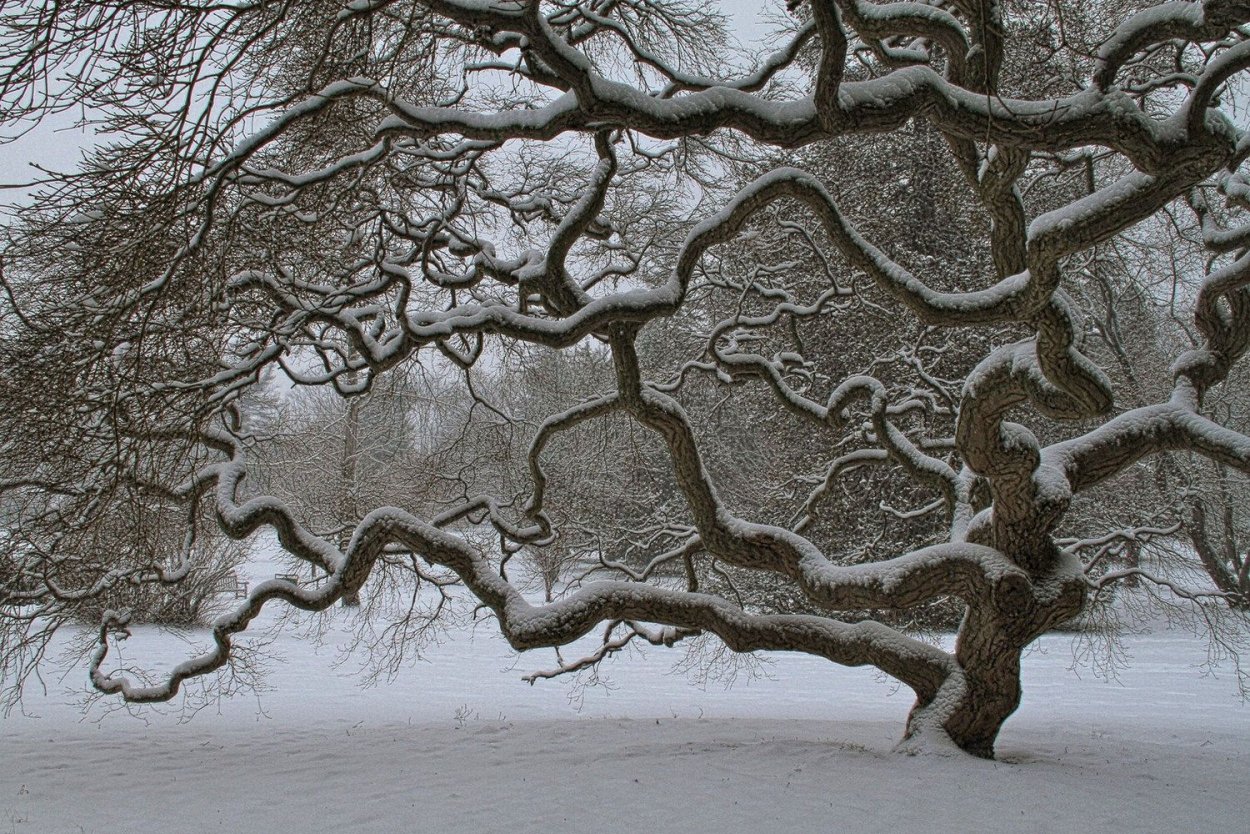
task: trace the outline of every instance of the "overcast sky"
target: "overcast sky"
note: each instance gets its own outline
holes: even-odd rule
[[[740,36],[746,42],[755,39],[768,31],[761,19],[761,12],[775,14],[784,7],[784,0],[723,0],[719,4],[723,10],[732,15]]]
[[[47,120],[36,129],[17,141],[0,146],[0,184],[7,185],[29,182],[36,174],[29,166],[32,161],[54,170],[68,170],[74,167],[80,156],[80,149],[90,142],[90,136],[72,127],[76,117],[72,114],[63,114]],[[719,5],[733,18],[739,39],[746,45],[751,46],[768,31],[761,17],[762,10],[775,13],[783,7],[784,0],[722,0]],[[0,191],[0,204],[20,198],[22,191],[7,188]]]

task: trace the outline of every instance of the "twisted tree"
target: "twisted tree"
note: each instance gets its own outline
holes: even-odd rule
[[[516,649],[565,645],[607,622],[602,651],[552,671],[577,669],[635,638],[661,644],[712,634],[734,651],[788,650],[881,669],[916,692],[905,743],[947,742],[984,757],[1020,699],[1020,652],[1042,633],[1078,614],[1096,588],[1148,569],[1089,574],[1090,541],[1063,530],[1073,499],[1159,453],[1184,449],[1232,470],[1250,472],[1250,437],[1219,424],[1202,405],[1250,345],[1250,224],[1242,223],[1250,136],[1221,110],[1250,61],[1250,3],[1235,1],[1021,3],[998,0],[791,0],[776,52],[752,61],[734,59],[720,14],[685,0],[265,0],[237,3],[3,3],[0,100],[15,130],[56,111],[79,111],[104,133],[76,173],[49,176],[4,234],[2,489],[6,526],[0,652],[15,675],[37,660],[47,616],[123,582],[183,582],[187,564],[140,557],[122,536],[84,550],[68,532],[105,526],[122,494],[185,506],[191,535],[205,505],[226,534],[241,539],[268,527],[288,553],[329,576],[317,587],[267,580],[213,626],[214,647],[150,686],[104,668],[110,639],[127,624],[123,612],[106,613],[90,668],[94,686],[132,702],[159,702],[230,662],[233,640],[268,605],[319,611],[368,591],[381,573],[442,586],[452,576],[491,611]],[[351,532],[311,530],[293,507],[248,485],[253,434],[245,397],[272,374],[352,398],[418,363],[461,382],[484,421],[528,442],[521,460],[466,450],[450,457],[441,488],[340,514]],[[1209,257],[1174,270],[1174,297],[1191,318],[1196,344],[1174,356],[1163,398],[1126,407],[1085,349],[1086,325],[1067,288],[1093,282],[1092,255],[1164,214],[1200,231]],[[563,525],[594,526],[586,512],[558,512],[559,477],[595,458],[584,446],[557,446],[600,425],[615,427],[597,449],[610,460],[623,434],[655,467],[663,521],[637,531],[606,495],[602,515],[642,561],[599,556],[599,571],[536,603],[507,578],[510,555],[560,541]],[[815,519],[835,479],[853,467],[885,467],[920,509],[893,508],[900,519],[941,512],[942,541],[852,566],[830,557]],[[510,357],[578,349],[603,359],[602,391],[532,421],[515,419],[491,384]],[[835,193],[821,177],[787,164],[796,152],[833,167],[884,132],[904,137],[919,124],[917,140],[944,150],[950,211],[909,204],[927,191],[893,169]],[[952,653],[873,620],[840,621],[839,611],[901,611],[956,597],[966,609]],[[710,575],[782,580],[803,613],[759,609]],[[727,268],[726,261],[778,230],[805,255]],[[863,355],[855,347],[894,321],[905,338],[887,354]],[[753,403],[750,422],[704,419],[741,397]],[[780,439],[804,446],[802,461],[772,453]],[[748,486],[776,486],[762,516]],[[490,530],[498,552],[475,546],[469,528]],[[1175,590],[1220,604],[1226,589]],[[874,240],[864,215],[889,218]]]

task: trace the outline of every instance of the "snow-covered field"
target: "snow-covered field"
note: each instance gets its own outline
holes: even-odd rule
[[[1026,659],[1024,704],[1000,737],[1000,762],[893,754],[910,701],[867,670],[848,670],[802,656],[774,656],[765,678],[699,689],[671,668],[679,653],[658,650],[610,662],[611,689],[591,688],[577,711],[563,682],[523,684],[520,674],[552,665],[550,654],[516,657],[483,627],[455,634],[389,683],[365,690],[334,664],[336,631],[324,647],[288,634],[272,647],[285,659],[273,666],[266,693],[213,704],[186,722],[177,710],[145,711],[140,719],[94,706],[84,719],[76,697],[82,672],[26,700],[27,713],[0,721],[0,832],[262,831],[602,832],[1015,831],[1245,831],[1250,823],[1250,708],[1239,703],[1231,676],[1203,677],[1204,646],[1187,636],[1163,633],[1132,638],[1133,664],[1115,684],[1072,673],[1070,636],[1051,635]],[[172,640],[139,633],[126,653],[175,662],[187,648]]]

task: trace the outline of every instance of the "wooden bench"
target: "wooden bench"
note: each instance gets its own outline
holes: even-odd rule
[[[279,573],[274,576],[275,579],[289,582],[298,585],[300,581],[298,574],[292,573]]]
[[[237,574],[232,572],[222,577],[216,589],[216,593],[224,593],[233,594],[234,598],[238,599],[246,597],[248,590],[248,582],[240,578]]]

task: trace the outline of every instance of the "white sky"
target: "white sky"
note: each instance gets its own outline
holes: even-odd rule
[[[746,43],[756,40],[767,33],[769,29],[761,18],[762,14],[777,14],[783,7],[783,0],[722,0],[719,4],[723,10],[732,16],[741,39]]]
[[[80,157],[81,149],[91,142],[91,135],[73,127],[77,114],[65,113],[51,118],[17,141],[0,146],[0,185],[11,186],[31,181],[39,173],[30,167],[33,162],[50,169],[63,171],[73,169]],[[734,19],[739,38],[747,47],[756,44],[769,30],[761,16],[765,14],[777,14],[783,6],[783,0],[721,0],[720,7]],[[8,203],[21,198],[23,189],[1,188],[0,193],[0,204]]]
[[[38,176],[38,172],[30,167],[32,162],[54,170],[72,169],[80,157],[80,149],[89,142],[89,137],[80,130],[72,128],[76,118],[67,113],[47,119],[42,124],[21,138],[11,143],[0,145],[0,184],[5,186],[27,182]],[[6,188],[0,192],[0,203],[8,202],[20,193]]]

